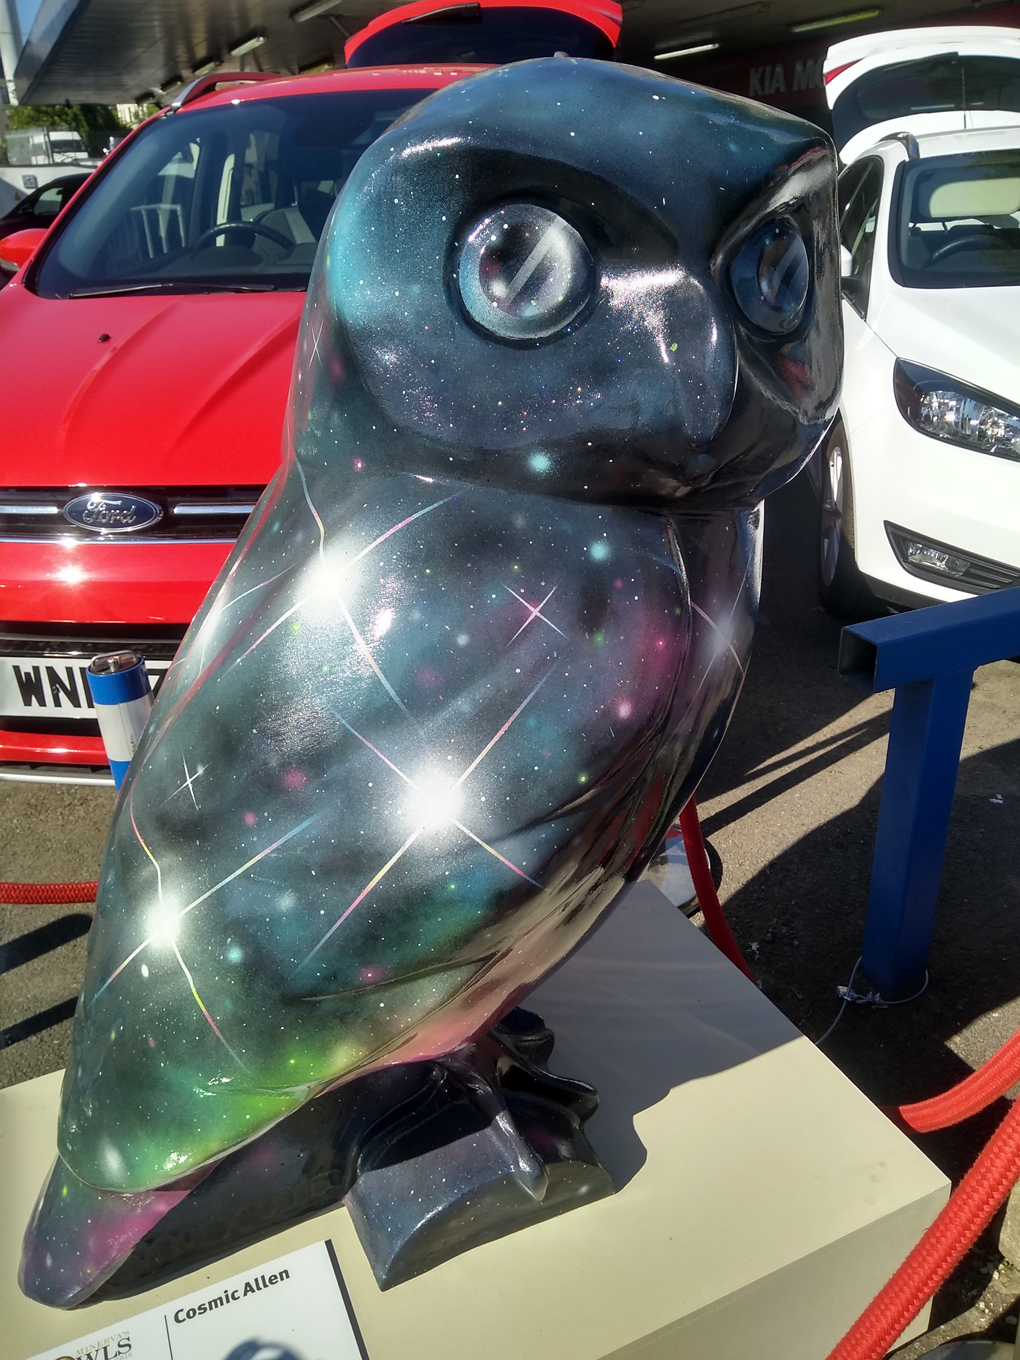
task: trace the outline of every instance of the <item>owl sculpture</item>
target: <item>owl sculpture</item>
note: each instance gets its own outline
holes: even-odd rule
[[[826,135],[799,119],[642,70],[559,57],[493,69],[431,95],[363,154],[335,207],[319,250],[302,325],[281,472],[267,490],[181,647],[120,795],[106,852],[62,1104],[56,1177],[148,1205],[336,1084],[373,1070],[446,1054],[488,1029],[577,946],[654,852],[717,748],[745,673],[758,601],[761,498],[796,474],[824,435],[838,400],[841,342],[834,220],[835,157]]]

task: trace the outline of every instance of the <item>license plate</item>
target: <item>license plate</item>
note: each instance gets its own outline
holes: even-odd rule
[[[8,656],[0,656],[0,717],[59,717],[63,719],[88,719],[96,717],[86,677],[89,659],[54,656]],[[158,690],[159,684],[172,663],[168,660],[147,661],[146,668],[153,690]]]

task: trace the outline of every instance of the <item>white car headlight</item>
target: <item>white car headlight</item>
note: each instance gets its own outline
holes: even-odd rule
[[[1020,461],[1020,409],[1009,405],[999,397],[965,385],[953,377],[898,359],[894,368],[894,389],[897,405],[905,420],[925,435],[963,447],[1006,458]]]

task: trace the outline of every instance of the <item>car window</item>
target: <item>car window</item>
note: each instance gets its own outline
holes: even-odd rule
[[[382,89],[249,100],[167,116],[146,128],[99,182],[44,257],[34,285],[42,296],[63,297],[128,290],[212,291],[219,288],[300,289],[306,287],[317,244],[333,202],[361,153],[400,114],[433,91],[426,89]]]
[[[834,137],[840,148],[864,128],[893,119],[907,119],[912,115],[970,110],[1020,111],[1020,61],[1014,58],[983,56],[959,56],[953,53],[881,66],[859,77],[837,99],[832,111]]]
[[[860,160],[855,162],[839,175],[837,183],[837,210],[838,220],[842,223],[848,208],[854,197],[869,166],[869,162],[865,160]]]
[[[64,190],[62,186],[51,186],[45,188],[40,194],[34,206],[34,213],[40,215],[55,215],[59,212],[64,200]]]
[[[894,275],[903,286],[919,288],[982,287],[1020,284],[1020,149],[929,158],[910,162],[901,169],[896,188],[893,216],[895,229],[889,256]]]
[[[866,158],[857,162],[839,178],[840,241],[852,257],[851,273],[843,278],[843,292],[847,299],[862,316],[866,315],[879,207],[883,178],[883,164],[876,159]]]
[[[15,205],[6,216],[30,216],[35,212],[38,199],[42,190],[37,190],[33,191]]]

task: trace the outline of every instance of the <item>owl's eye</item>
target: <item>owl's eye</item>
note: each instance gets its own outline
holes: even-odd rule
[[[466,231],[457,266],[457,282],[464,307],[473,321],[496,337],[507,340],[536,340],[548,337],[569,324],[586,306],[595,288],[596,272],[593,259],[580,233],[562,217],[541,206],[525,203],[507,204],[482,216]]]
[[[792,221],[786,218],[777,218],[760,227],[747,239],[730,266],[730,282],[738,304],[751,323],[766,331],[782,334],[788,333],[798,326],[802,318],[810,287],[810,264],[804,240]]]

